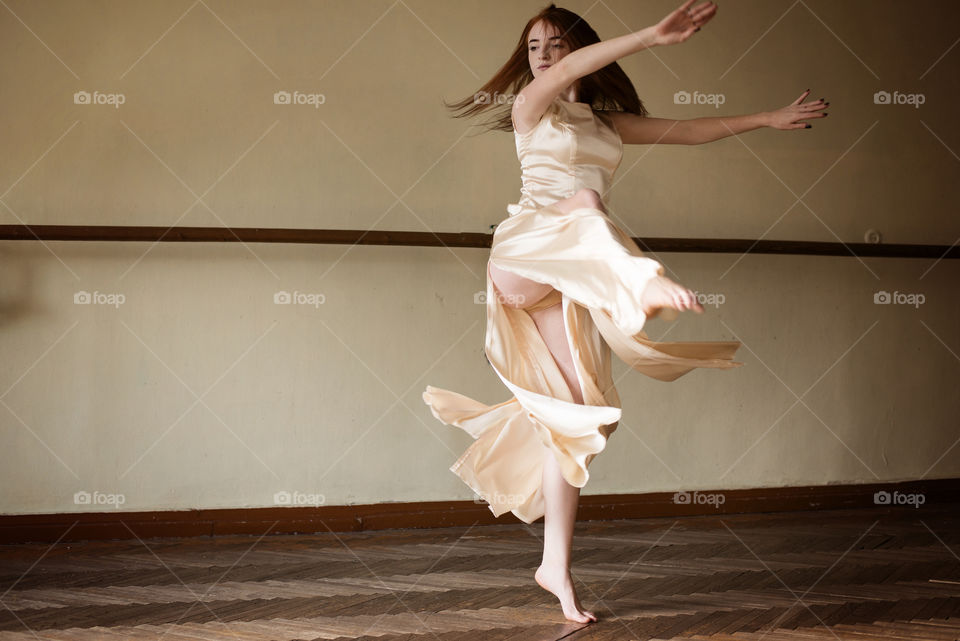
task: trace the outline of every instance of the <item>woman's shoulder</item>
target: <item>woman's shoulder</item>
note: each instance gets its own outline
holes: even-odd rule
[[[608,123],[615,123],[619,117],[623,112],[615,110],[602,109],[604,110],[593,109],[593,114]]]
[[[615,110],[594,110],[593,112],[604,124],[615,132],[620,137],[620,133],[622,120],[626,112]]]

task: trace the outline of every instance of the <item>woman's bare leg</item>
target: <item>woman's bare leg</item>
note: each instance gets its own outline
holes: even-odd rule
[[[597,621],[594,613],[583,609],[573,586],[570,570],[573,531],[579,498],[580,488],[570,485],[562,475],[559,465],[552,451],[544,447],[543,476],[543,489],[545,504],[544,531],[544,549],[542,561],[535,574],[538,584],[555,595],[560,601],[565,617],[576,622]],[[562,373],[576,403],[583,404],[582,393],[567,343],[561,305],[559,304],[529,313]],[[503,304],[519,309],[532,306],[553,290],[552,286],[525,278],[498,268],[491,262],[488,266],[495,290],[503,299]],[[702,308],[690,290],[662,276],[658,276],[650,281],[641,296],[646,314],[650,317],[663,307],[670,307],[678,310],[691,309],[702,312]],[[560,211],[567,213],[582,206],[607,211],[596,191],[585,189],[555,204]]]
[[[580,488],[569,484],[563,476],[553,450],[544,447],[543,474],[543,490],[545,505],[544,530],[544,548],[542,562],[534,576],[539,585],[554,594],[560,601],[566,619],[584,623],[598,620],[593,612],[585,610],[581,605],[572,582],[570,567],[573,532],[579,498]],[[566,338],[561,303],[529,313],[561,371],[577,404],[583,404],[582,394]]]
[[[559,599],[565,617],[570,620],[583,623],[597,619],[594,614],[583,609],[579,602],[570,573],[570,562],[573,532],[579,497],[580,488],[571,485],[564,479],[553,451],[545,447],[543,451],[543,476],[542,481],[545,506],[544,529],[544,550],[542,562],[535,573],[535,579],[540,586],[552,593]],[[576,403],[583,404],[582,393],[567,343],[561,303],[542,309],[528,312],[559,368]],[[550,285],[530,280],[500,269],[490,262],[488,268],[496,293],[504,305],[520,309],[532,306],[553,290]]]

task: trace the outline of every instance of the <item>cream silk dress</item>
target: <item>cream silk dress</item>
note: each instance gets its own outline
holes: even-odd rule
[[[491,406],[455,392],[427,385],[422,397],[434,416],[444,423],[462,428],[475,440],[450,469],[487,502],[495,517],[509,511],[528,524],[543,516],[542,465],[544,446],[554,451],[564,477],[572,486],[586,486],[589,463],[602,450],[621,418],[621,402],[611,376],[611,350],[632,368],[660,381],[672,381],[695,368],[733,368],[743,364],[732,360],[740,342],[652,342],[642,330],[646,320],[640,297],[648,280],[665,271],[660,263],[643,255],[633,240],[599,209],[580,208],[564,214],[550,205],[588,187],[605,196],[622,156],[622,140],[608,116],[584,103],[572,103],[556,98],[533,129],[514,138],[522,169],[521,201],[507,206],[508,217],[496,226],[489,260],[500,268],[552,286],[555,291],[528,309],[515,309],[499,301],[488,270],[486,281],[486,327],[485,350],[488,360],[514,397]],[[567,339],[585,404],[576,404],[564,378],[527,310],[542,308],[561,301]]]

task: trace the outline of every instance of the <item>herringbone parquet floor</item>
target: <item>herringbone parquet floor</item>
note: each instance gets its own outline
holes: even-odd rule
[[[164,639],[168,641],[242,639],[345,639],[391,641],[490,641],[692,639],[707,641],[866,640],[875,639],[960,640],[960,505],[953,508],[881,509],[716,516],[577,523],[573,571],[583,604],[601,618],[589,626],[565,622],[556,600],[533,581],[541,553],[542,523],[304,535],[138,540],[0,546],[0,640]]]

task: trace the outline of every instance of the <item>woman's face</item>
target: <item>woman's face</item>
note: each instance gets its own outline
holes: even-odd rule
[[[531,29],[528,36],[528,56],[530,68],[534,77],[538,76],[550,66],[556,63],[571,51],[560,35],[560,32],[552,25],[540,20]]]

